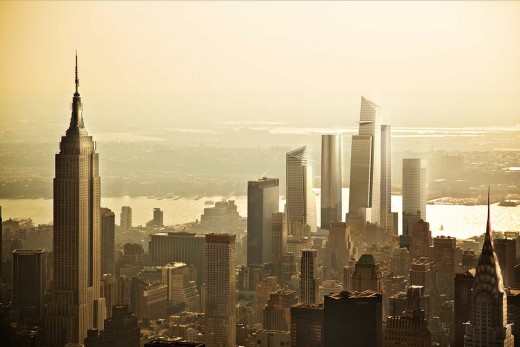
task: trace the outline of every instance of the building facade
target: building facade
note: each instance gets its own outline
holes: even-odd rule
[[[380,207],[381,211],[380,224],[390,230],[394,230],[392,214],[391,195],[391,166],[392,162],[391,149],[391,125],[381,125],[381,183],[380,188],[381,192],[380,201]]]
[[[300,302],[307,304],[313,304],[318,302],[319,284],[319,280],[317,277],[317,250],[313,249],[303,249],[302,252],[301,262],[300,293]]]
[[[321,222],[320,224],[322,229],[329,229],[332,222],[342,222],[342,146],[341,135],[322,135],[321,170],[321,191],[320,195],[321,201]]]
[[[290,332],[291,336],[291,346],[306,347],[324,347],[324,313],[322,304],[309,304],[299,303],[291,307],[291,328]]]
[[[191,265],[195,265],[197,272],[197,286],[199,289],[203,282],[204,266],[204,255],[206,243],[205,236],[189,232],[163,232],[153,234],[149,236],[149,254],[153,265],[160,266],[173,262],[182,262]]]
[[[273,213],[279,212],[279,180],[275,178],[267,178],[265,177],[258,180],[248,182],[248,202],[247,206],[248,212],[247,217],[247,265],[262,264],[272,262],[272,219]]]
[[[382,347],[382,314],[382,294],[367,290],[363,292],[350,292],[344,291],[324,296],[324,346],[331,347],[341,347],[345,346],[360,347],[371,346],[378,347]]]
[[[236,292],[235,255],[235,234],[206,234],[206,247],[204,260],[205,264],[204,274],[205,282],[205,293],[204,297],[205,303],[205,342],[207,347],[234,347],[236,343],[236,325],[237,321],[236,312],[236,305],[237,301]]]
[[[354,271],[352,275],[352,287],[353,291],[362,292],[368,290],[374,291],[375,292],[382,293],[382,275],[379,269],[379,264],[375,260],[373,256],[369,254],[363,254],[357,262]]]
[[[130,206],[123,206],[120,215],[120,225],[122,229],[126,231],[132,228],[132,210]]]
[[[352,137],[349,206],[349,211],[347,216],[347,220],[354,229],[359,229],[367,221],[373,223],[380,224],[380,217],[381,153],[381,124],[377,105],[361,96],[361,104],[359,134]]]
[[[100,212],[101,224],[101,273],[104,274],[111,273],[115,273],[115,215],[110,209],[106,208],[101,208]]]
[[[26,319],[36,321],[43,317],[44,297],[44,293],[46,277],[46,254],[44,250],[35,250],[19,249],[13,251],[13,280],[12,285],[13,301],[19,311],[20,318],[24,320]]]
[[[409,240],[413,223],[417,222],[421,219],[426,220],[426,169],[425,160],[418,158],[404,158],[402,166],[402,219],[403,223],[401,247],[408,247],[410,242]]]
[[[271,232],[272,234],[271,238],[272,244],[271,248],[272,258],[272,263],[280,263],[281,259],[287,252],[287,246],[288,228],[287,223],[286,214],[282,212],[277,212],[272,214],[272,228]]]
[[[60,151],[55,157],[55,173],[53,193],[54,215],[53,242],[53,300],[46,308],[45,324],[47,345],[54,346],[61,346],[67,343],[82,343],[87,334],[87,329],[102,328],[105,317],[103,309],[105,305],[104,300],[100,298],[100,268],[101,264],[100,233],[100,192],[99,159],[92,137],[88,135],[82,115],[83,107],[78,89],[77,60],[76,56],[76,89],[72,102],[72,111],[70,125],[60,143]]]
[[[294,234],[293,230],[296,226],[309,225],[312,231],[315,231],[317,227],[316,206],[315,196],[313,192],[313,181],[312,168],[308,160],[307,147],[301,147],[286,154],[286,207],[289,230],[289,234]]]

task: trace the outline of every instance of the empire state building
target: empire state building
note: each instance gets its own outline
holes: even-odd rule
[[[45,318],[46,342],[48,346],[63,346],[67,344],[82,344],[88,329],[102,329],[105,312],[105,301],[100,296],[100,194],[99,157],[95,147],[95,143],[84,127],[81,98],[78,89],[79,85],[77,59],[76,55],[76,76],[75,81],[76,89],[73,97],[70,125],[60,143],[60,151],[55,157],[55,176],[53,184],[54,212],[53,247],[53,302],[47,305]]]

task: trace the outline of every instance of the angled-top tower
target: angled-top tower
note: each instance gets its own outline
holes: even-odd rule
[[[359,128],[359,134],[352,137],[349,209],[347,216],[347,221],[349,225],[355,229],[360,229],[365,221],[380,224],[380,211],[381,159],[381,123],[378,111],[379,107],[374,103],[361,96],[361,104]]]
[[[289,233],[292,234],[296,225],[310,225],[311,231],[315,231],[317,227],[316,210],[316,199],[312,189],[313,188],[312,175],[312,168],[308,162],[307,149],[305,146],[286,153],[286,203]]]

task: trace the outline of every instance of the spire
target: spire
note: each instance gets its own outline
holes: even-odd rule
[[[482,250],[476,270],[476,275],[474,285],[474,289],[478,291],[485,291],[494,294],[504,291],[503,284],[502,274],[498,260],[494,249],[491,230],[490,215],[490,189],[488,186],[488,201],[487,205],[488,209],[487,222],[485,236]]]
[[[75,62],[76,62],[75,67],[75,84],[76,88],[75,93],[78,94],[79,81],[78,74],[78,62],[77,51],[76,49]]]
[[[75,59],[75,92],[73,96],[72,105],[72,109],[70,125],[68,131],[67,129],[67,134],[85,134],[87,133],[85,129],[82,114],[82,106],[81,97],[78,90],[79,86],[78,67],[78,63],[77,52],[76,50]]]

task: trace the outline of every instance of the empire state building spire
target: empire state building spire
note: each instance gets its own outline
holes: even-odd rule
[[[75,60],[76,64],[75,65],[75,92],[73,96],[72,107],[71,119],[69,129],[67,130],[67,134],[87,134],[86,130],[84,127],[84,123],[82,113],[82,106],[81,97],[79,93],[78,61],[76,52]]]

